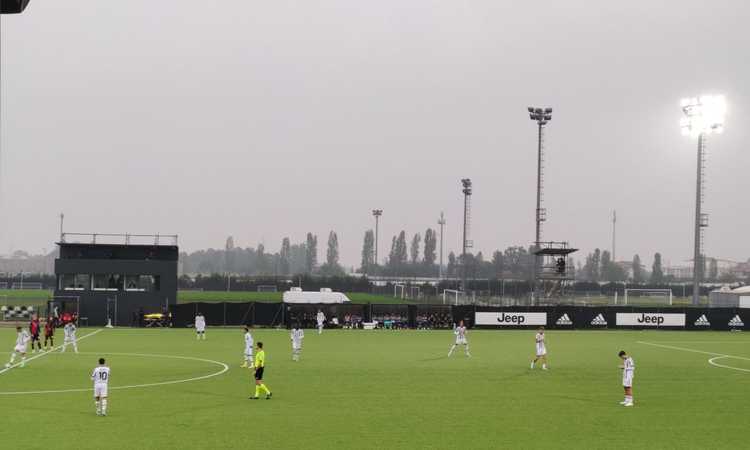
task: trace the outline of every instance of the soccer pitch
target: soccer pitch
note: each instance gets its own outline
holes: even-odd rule
[[[420,449],[575,448],[748,448],[747,426],[750,415],[750,336],[742,333],[718,332],[614,331],[547,331],[550,371],[528,369],[534,349],[534,331],[470,331],[471,359],[459,347],[450,359],[445,356],[454,339],[451,331],[395,331],[327,330],[321,335],[307,329],[301,362],[292,362],[288,330],[256,329],[253,337],[265,344],[267,359],[265,381],[274,394],[271,400],[250,401],[251,371],[240,368],[244,333],[239,329],[208,329],[206,341],[196,341],[191,329],[105,329],[83,328],[78,331],[80,353],[49,353],[29,361],[25,367],[0,372],[0,399],[4,424],[0,431],[2,448],[107,449],[197,449],[252,448],[275,449],[386,448]],[[100,355],[106,358],[111,371],[108,417],[96,417],[89,376]],[[634,408],[622,408],[621,374],[617,352],[624,348],[635,359]],[[10,351],[15,341],[15,329],[0,329],[0,342]]]

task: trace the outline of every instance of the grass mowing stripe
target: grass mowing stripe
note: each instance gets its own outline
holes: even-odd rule
[[[24,361],[14,364],[9,367],[0,370],[0,374],[4,373],[22,364],[25,364],[48,354],[62,348],[63,344],[52,348],[51,350],[43,352]],[[104,330],[102,328],[88,334],[76,339],[76,343],[79,341],[91,336],[95,335]]]

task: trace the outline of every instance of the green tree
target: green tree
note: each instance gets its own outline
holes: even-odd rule
[[[372,229],[365,231],[362,250],[361,257],[361,271],[366,274],[369,273],[374,263],[374,233]]]
[[[503,278],[503,276],[505,269],[505,259],[503,253],[498,250],[496,250],[493,254],[492,264],[495,275],[497,277]]]
[[[639,254],[635,254],[632,261],[633,282],[640,285],[644,280],[643,268]]]
[[[279,270],[282,275],[290,275],[290,258],[291,246],[289,237],[284,237],[282,241],[281,248],[279,254]]]
[[[411,262],[414,266],[418,263],[419,259],[419,253],[421,241],[421,235],[417,232],[413,237],[411,244],[410,250]]]
[[[311,274],[317,265],[317,236],[313,235],[314,234],[308,232],[306,239],[306,250],[305,267],[306,273]]]
[[[716,259],[717,258],[710,258],[709,263],[709,267],[708,276],[709,280],[714,281],[715,281],[719,278],[718,273],[718,263]]]
[[[651,279],[651,283],[656,284],[661,284],[664,280],[664,276],[662,268],[661,254],[657,252],[654,256],[654,259],[652,267]]]
[[[434,265],[437,259],[436,254],[437,242],[437,238],[435,230],[429,228],[425,231],[424,242],[424,264],[430,267]]]

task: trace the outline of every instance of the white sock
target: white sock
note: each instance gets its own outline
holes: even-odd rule
[[[542,368],[545,369],[547,368],[547,364],[545,363],[543,363]]]
[[[12,353],[11,356],[9,363],[12,364],[13,364],[14,360],[15,360],[16,354],[14,353]]]
[[[101,404],[99,400],[95,400],[96,413],[99,414],[101,414]]]
[[[107,398],[102,398],[101,401],[101,412],[106,415],[107,405]]]
[[[21,361],[21,366],[24,366],[25,364],[26,357],[24,356],[22,356]]]
[[[449,351],[448,356],[450,356],[456,347],[455,343],[454,345],[452,345]]]

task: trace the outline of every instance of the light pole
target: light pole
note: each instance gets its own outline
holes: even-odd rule
[[[702,212],[705,193],[704,183],[706,164],[706,146],[707,136],[713,133],[719,134],[723,132],[725,116],[727,108],[725,97],[720,95],[712,96],[705,95],[697,98],[686,98],[681,101],[681,107],[685,115],[680,122],[682,134],[688,136],[697,137],[698,142],[697,161],[696,196],[694,232],[693,281],[693,305],[698,305],[700,298],[700,284],[703,276],[704,248],[704,230],[708,225],[708,214]]]
[[[467,249],[472,247],[474,243],[469,240],[470,226],[471,196],[473,191],[471,179],[466,178],[461,180],[462,186],[463,187],[462,191],[464,195],[464,207],[463,230],[463,240],[461,260],[462,274],[461,273],[462,281],[461,289],[465,294],[467,291]]]
[[[536,227],[535,236],[535,250],[539,250],[541,239],[541,232],[542,222],[546,221],[546,210],[542,207],[543,197],[544,155],[544,127],[551,119],[552,108],[547,107],[543,108],[530,106],[527,109],[531,121],[536,121],[538,126],[537,185],[536,199],[535,220]],[[540,257],[535,255],[534,260],[533,283],[533,292],[534,300],[538,299],[538,290],[537,281],[540,269]]]
[[[437,223],[440,225],[440,244],[439,267],[439,279],[443,279],[443,237],[444,227],[446,223],[443,212],[441,212],[440,217]]]
[[[382,214],[383,210],[381,209],[375,209],[371,211],[375,219],[375,228],[374,259],[374,263],[377,267],[378,263],[378,248],[379,226],[379,220]]]

